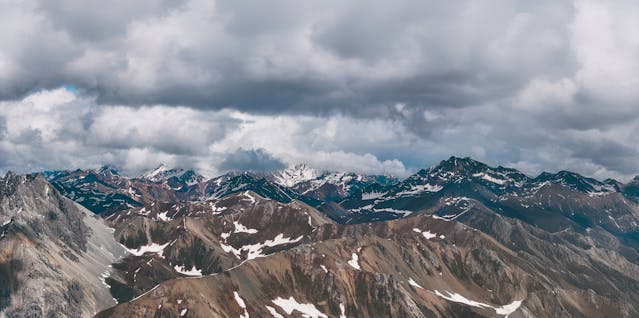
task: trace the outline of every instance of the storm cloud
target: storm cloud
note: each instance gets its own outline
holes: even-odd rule
[[[304,162],[323,168],[403,175],[452,155],[468,155],[490,163],[515,166],[533,174],[546,170],[572,170],[600,178],[611,177],[626,179],[638,173],[639,125],[639,40],[639,4],[629,0],[607,3],[586,0],[564,1],[365,1],[272,1],[266,2],[183,0],[111,1],[107,11],[102,1],[72,1],[0,0],[0,108],[0,171],[87,167],[111,163],[135,174],[160,162],[194,168],[212,174],[240,167],[258,169]]]
[[[286,168],[286,165],[281,161],[275,158],[265,150],[260,148],[261,149],[250,149],[252,150],[238,149],[231,153],[220,163],[219,168],[224,170],[235,171],[272,171]]]

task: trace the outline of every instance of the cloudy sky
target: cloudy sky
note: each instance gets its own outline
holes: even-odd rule
[[[633,0],[603,1],[259,1],[145,0],[79,1],[0,0],[0,165],[0,172],[69,168],[91,168],[107,163],[133,174],[162,163],[192,168],[210,176],[232,169],[273,169],[302,162],[321,168],[403,176],[453,155],[469,156],[488,163],[512,166],[530,174],[568,169],[599,178],[612,177],[626,180],[639,172],[639,2]]]

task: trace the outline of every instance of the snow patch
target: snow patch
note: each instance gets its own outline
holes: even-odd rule
[[[269,306],[265,306],[271,315],[275,318],[284,318],[283,316],[276,312],[275,308]]]
[[[444,188],[440,185],[432,185],[428,183],[427,184],[419,185],[411,185],[409,190],[405,190],[400,192],[395,195],[397,197],[407,196],[411,196],[419,194],[425,192],[429,192],[433,193],[441,191]]]
[[[358,260],[359,258],[357,254],[358,253],[352,253],[352,258],[348,262],[349,265],[357,270],[361,270]]]
[[[243,299],[242,299],[237,291],[234,291],[234,297],[239,306],[244,309],[244,313],[239,316],[239,318],[249,318],[249,315],[246,308],[246,305]]]
[[[521,305],[522,301],[514,301],[508,305],[504,305],[500,307],[494,308],[495,309],[497,314],[506,316],[507,317],[518,309]]]
[[[243,194],[243,196],[248,198],[248,200],[251,204],[255,204],[257,201],[255,197],[251,195],[251,192],[249,191],[245,191]]]
[[[175,265],[174,268],[176,272],[189,276],[202,276],[202,272],[201,270],[196,268],[194,264],[190,270],[187,270],[185,266],[182,265],[182,266]]]
[[[488,174],[481,172],[483,173],[479,173],[473,174],[473,177],[478,177],[489,182],[494,183],[500,185],[504,185],[510,181],[512,180],[508,179],[508,180],[496,178]]]
[[[444,299],[454,302],[461,303],[465,304],[469,306],[481,308],[490,308],[495,310],[498,315],[502,315],[507,317],[518,309],[523,301],[513,301],[512,303],[498,307],[495,307],[491,305],[475,301],[468,299],[461,295],[457,293],[453,293],[446,291],[443,292],[449,295],[445,295],[437,290],[434,290],[433,293],[438,296]]]
[[[168,217],[168,211],[164,211],[166,212],[159,213],[157,216],[158,219],[165,222],[170,222],[168,221],[174,220],[172,218]]]
[[[297,302],[292,296],[286,299],[279,297],[272,302],[278,306],[287,313],[285,314],[291,315],[295,311],[299,311],[303,317],[308,318],[328,318],[328,316],[321,312],[312,304],[306,304]]]
[[[146,253],[153,253],[157,254],[161,257],[163,258],[163,255],[164,249],[171,243],[169,242],[166,243],[161,245],[156,243],[150,243],[152,244],[142,246],[137,249],[130,249],[123,245],[127,252],[136,256],[141,256]]]
[[[417,228],[413,228],[413,231],[419,233],[421,233],[427,240],[433,238],[437,237],[437,235],[438,234],[432,233],[428,230],[424,231],[421,231],[421,230]]]
[[[293,239],[285,237],[284,238],[284,234],[280,233],[272,240],[268,240],[264,242],[250,245],[245,245],[237,249],[229,245],[222,243],[220,244],[223,250],[227,253],[232,252],[237,258],[241,258],[242,251],[246,251],[248,252],[246,260],[250,260],[259,257],[265,256],[262,250],[266,247],[271,247],[279,245],[294,243],[300,241],[303,237],[303,235],[297,238]]]
[[[424,288],[417,283],[411,278],[409,279],[409,283],[412,287],[413,286],[417,288],[424,289]]]
[[[100,278],[101,282],[105,288],[110,289],[111,287],[106,281],[106,277],[107,279],[110,275],[110,273],[108,269],[101,274]]]
[[[254,229],[250,229],[236,221],[233,222],[235,228],[234,233],[243,233],[254,234],[258,232],[258,230]]]
[[[404,210],[400,210],[391,208],[373,208],[372,211],[375,212],[387,212],[394,213],[403,214],[403,216],[407,216],[413,213],[413,211]]]
[[[432,215],[432,217],[436,219],[440,219],[446,221],[451,221],[456,219],[466,213],[470,211],[474,206],[472,199],[465,197],[454,197],[450,198],[443,198],[443,202],[447,207],[452,205],[459,208],[464,210],[457,214],[444,215],[442,216]]]
[[[216,202],[209,202],[209,206],[211,207],[211,211],[213,215],[217,215],[220,214],[228,208],[224,206],[220,207],[217,206],[218,201],[214,201]]]
[[[379,198],[384,196],[387,192],[382,192],[372,191],[374,192],[362,193],[362,200],[371,200]]]

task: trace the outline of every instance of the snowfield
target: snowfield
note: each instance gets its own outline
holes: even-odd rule
[[[294,311],[299,311],[303,317],[308,318],[328,318],[328,316],[320,311],[312,304],[306,304],[297,302],[292,296],[286,299],[279,297],[271,302],[279,306],[283,310],[290,316]]]
[[[441,292],[437,290],[434,290],[433,293],[438,296],[449,301],[465,304],[469,306],[483,308],[491,308],[495,310],[498,315],[502,315],[507,317],[514,312],[519,308],[523,300],[519,301],[513,301],[512,303],[498,307],[495,307],[491,305],[471,300],[457,293],[445,291],[443,292],[449,295],[445,295]]]
[[[137,249],[130,249],[123,245],[127,252],[136,256],[141,256],[146,253],[153,253],[157,254],[161,257],[163,257],[163,255],[164,249],[172,242],[168,242],[166,243],[161,245],[156,243],[152,243],[147,245],[142,246]]]

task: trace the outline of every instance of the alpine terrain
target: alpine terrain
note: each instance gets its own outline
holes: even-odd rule
[[[162,166],[136,177],[124,176],[111,166],[92,170],[49,171],[26,175],[6,174],[0,181],[0,317],[470,317],[639,317],[639,177],[625,184],[615,180],[598,180],[567,171],[529,176],[509,167],[492,167],[469,158],[452,157],[403,179],[381,175],[365,175],[341,171],[322,171],[302,164],[271,172],[235,171],[209,179],[193,171]]]

